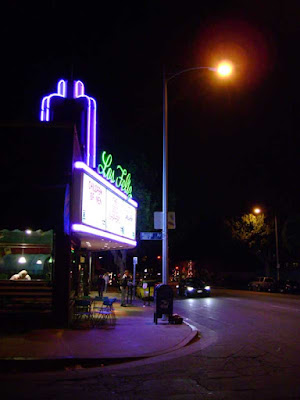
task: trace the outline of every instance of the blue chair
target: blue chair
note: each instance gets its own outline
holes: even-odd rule
[[[102,305],[99,307],[93,307],[93,322],[94,326],[98,327],[103,326],[110,327],[114,327],[116,322],[115,309],[114,311],[113,303],[118,299],[114,298],[110,299],[108,297],[104,297],[103,300]]]
[[[103,300],[103,306],[101,307],[107,307],[105,308],[110,307],[108,308],[113,309],[113,303],[116,302],[117,299],[116,298],[112,298],[110,299],[107,297],[106,296]]]
[[[74,303],[73,320],[73,327],[77,327],[81,326],[83,322],[87,322],[89,327],[91,320],[91,300],[87,299],[76,299]]]

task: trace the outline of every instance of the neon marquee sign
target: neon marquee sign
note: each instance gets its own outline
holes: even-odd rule
[[[70,91],[68,86],[69,82],[65,80],[61,79],[57,85],[57,92],[44,97],[41,103],[40,120],[43,122],[50,122],[51,113],[50,115],[51,108],[51,104],[52,100],[59,98],[65,98],[77,100],[80,99],[84,99],[86,102],[86,110],[87,114],[86,123],[86,164],[92,168],[96,168],[96,115],[97,105],[95,99],[85,94],[84,84],[79,80],[73,82],[73,87],[70,87]]]
[[[123,192],[127,194],[128,198],[132,198],[132,194],[131,175],[127,170],[120,165],[117,165],[117,171],[111,168],[113,158],[111,154],[107,154],[107,152],[103,150],[101,157],[101,162],[98,166],[98,173],[110,182],[112,183]]]

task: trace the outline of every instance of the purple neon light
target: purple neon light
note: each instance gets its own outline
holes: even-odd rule
[[[73,99],[82,98],[86,98],[88,103],[87,118],[87,147],[86,161],[87,165],[93,168],[96,168],[96,117],[97,105],[95,99],[86,95],[84,85],[80,80],[73,82]],[[58,97],[67,98],[67,81],[61,79],[57,85],[57,93],[53,93],[43,98],[41,104],[40,120],[48,122],[50,121],[50,115],[51,99],[54,97]]]
[[[82,81],[78,80],[74,82],[73,93],[73,97],[76,98],[79,96],[85,95],[84,94],[84,83],[83,85]]]
[[[114,234],[113,234],[97,229],[81,224],[73,224],[72,227],[72,231],[79,232],[87,233],[113,240],[121,243],[125,243],[134,246],[138,245],[136,241],[120,237]]]
[[[73,93],[73,98],[86,98],[88,103],[88,107],[87,130],[87,158],[86,162],[88,166],[96,167],[96,110],[97,108],[95,99],[85,94],[85,90],[84,85],[80,80],[74,82]],[[92,156],[92,162],[90,161]]]
[[[85,171],[87,173],[100,183],[115,193],[120,197],[127,201],[129,203],[136,208],[138,207],[138,203],[132,199],[127,197],[126,194],[117,188],[105,179],[100,175],[96,173],[93,169],[89,168],[86,164],[80,161],[76,161],[74,164],[74,168]]]
[[[62,79],[58,82],[57,87],[57,92],[58,94],[64,96],[62,97],[66,97],[66,91],[67,81],[66,81]]]
[[[65,98],[66,96],[66,88],[67,82],[62,79],[58,82],[57,87],[57,93],[53,93],[47,96],[46,96],[42,99],[41,106],[40,120],[43,121],[47,121],[47,123],[50,119],[50,102],[52,97],[61,97]],[[46,107],[45,105],[46,102]]]

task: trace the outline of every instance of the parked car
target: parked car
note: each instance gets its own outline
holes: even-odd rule
[[[177,287],[178,293],[179,296],[192,297],[201,297],[210,296],[211,292],[211,290],[210,286],[206,285],[203,281],[197,278],[188,278],[178,283]]]
[[[284,280],[286,281],[281,281],[277,282],[277,291],[281,293],[292,293],[290,294],[300,293],[300,286],[299,282],[290,280]]]
[[[248,285],[249,290],[260,291],[265,291],[272,292],[276,291],[276,281],[271,277],[259,277],[255,279],[257,280],[251,281]]]

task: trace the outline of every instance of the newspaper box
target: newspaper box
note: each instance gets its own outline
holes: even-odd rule
[[[155,289],[155,304],[154,321],[157,325],[157,320],[158,318],[162,318],[163,315],[167,315],[169,319],[169,323],[173,313],[173,291],[171,287],[165,284],[159,284]]]

